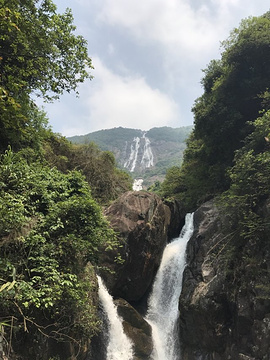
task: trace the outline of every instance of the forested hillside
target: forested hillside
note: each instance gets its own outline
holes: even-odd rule
[[[204,91],[203,95],[195,101],[193,109],[195,124],[194,129],[188,140],[182,168],[170,168],[162,189],[163,195],[175,196],[184,203],[187,209],[194,209],[205,200],[227,191],[238,195],[238,191],[246,195],[262,191],[268,192],[267,183],[269,176],[267,161],[269,154],[269,109],[270,101],[269,86],[270,72],[269,68],[270,56],[270,12],[258,18],[253,17],[242,21],[238,29],[233,30],[227,40],[222,43],[223,50],[221,60],[212,60],[204,72],[204,76],[201,81]]]
[[[119,167],[131,172],[133,178],[143,178],[143,184],[145,189],[157,182],[164,181],[167,169],[173,166],[181,166],[184,150],[186,147],[186,140],[192,130],[192,126],[184,126],[186,127],[175,128],[165,127],[153,128],[147,131],[119,127],[117,128],[102,130],[84,135],[70,137],[69,139],[72,143],[79,144],[88,144],[92,142],[96,143],[103,151],[110,151],[115,155],[116,161]],[[135,149],[138,145],[138,152],[134,156],[134,169],[131,169],[130,163],[131,149]],[[146,150],[151,151],[151,162],[145,166],[144,161],[147,157]],[[145,150],[145,136],[148,140],[148,144],[149,148]],[[136,145],[136,139],[141,139],[143,142]]]
[[[87,44],[85,39],[75,33],[75,28],[70,10],[58,15],[56,7],[51,0],[38,1],[0,0],[0,220],[0,358],[18,359],[53,358],[70,344],[74,352],[83,352],[83,347],[99,329],[99,321],[97,314],[97,287],[94,266],[98,266],[100,248],[113,247],[118,243],[115,235],[102,215],[101,207],[131,188],[131,180],[127,174],[116,168],[113,153],[100,151],[96,145],[74,146],[63,137],[51,131],[46,114],[38,107],[33,99],[33,94],[52,101],[64,92],[77,91],[78,84],[91,78],[92,63],[87,53]],[[46,353],[49,347],[51,353]]]

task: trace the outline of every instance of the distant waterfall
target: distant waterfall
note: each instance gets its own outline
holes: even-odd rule
[[[129,169],[132,173],[134,171],[137,161],[139,148],[140,146],[140,139],[141,138],[137,137],[135,138],[134,138],[132,143],[131,146],[130,151],[130,155],[128,160],[124,165],[124,167]]]
[[[179,237],[167,245],[164,251],[160,267],[153,286],[153,290],[148,302],[148,309],[146,319],[152,327],[152,333],[154,344],[154,351],[152,357],[153,360],[180,360],[179,340],[178,339],[179,335],[176,330],[178,315],[179,317],[178,307],[179,297],[181,293],[182,285],[182,277],[185,266],[185,253],[187,243],[193,232],[193,214],[186,214],[186,223]]]
[[[151,147],[150,139],[146,137],[146,133],[142,133],[144,134],[140,137],[135,137],[132,142],[129,150],[127,146],[124,151],[129,154],[128,156],[128,160],[124,162],[124,167],[128,169],[130,172],[134,172],[136,168],[136,170],[141,169],[145,169],[154,166],[154,158],[153,153]]]
[[[142,183],[143,185],[143,179],[139,178],[141,179],[135,179],[133,183],[132,189],[134,190],[132,191],[139,191],[143,189]]]
[[[142,138],[145,140],[142,159],[141,162],[141,164],[143,168],[148,168],[154,165],[154,159],[152,151],[150,144],[150,139],[145,136],[145,133],[144,133]]]
[[[118,314],[116,305],[114,304],[112,296],[108,292],[100,277],[98,275],[99,292],[99,296],[101,303],[108,318],[108,334],[109,342],[107,348],[107,353],[106,360],[132,360],[133,356],[132,343],[124,332],[122,324],[122,318]]]

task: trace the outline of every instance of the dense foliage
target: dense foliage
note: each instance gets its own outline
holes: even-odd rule
[[[224,211],[232,226],[238,229],[240,236],[244,242],[254,237],[260,240],[261,243],[265,233],[269,232],[270,227],[268,221],[265,221],[263,214],[259,210],[262,206],[269,196],[270,182],[270,111],[268,111],[253,122],[254,130],[245,140],[244,146],[236,152],[234,165],[229,172],[231,181],[231,185],[229,189],[221,195],[219,201]]]
[[[82,37],[74,34],[75,29],[71,12],[67,10],[64,14],[58,14],[56,7],[51,0],[44,0],[40,1],[28,0],[22,2],[18,0],[0,0],[0,85],[0,138],[1,150],[5,150],[8,144],[12,143],[14,148],[22,146],[31,139],[29,135],[29,128],[35,130],[35,124],[31,114],[35,109],[35,105],[29,96],[34,92],[38,95],[48,100],[59,97],[64,91],[76,91],[78,84],[91,76],[88,70],[92,67],[91,60],[88,56],[86,42]]]
[[[189,139],[184,157],[184,163],[179,173],[178,180],[174,178],[174,173],[169,172],[163,186],[163,194],[167,196],[174,194],[183,201],[187,209],[192,209],[205,200],[229,188],[231,183],[229,171],[233,164],[235,151],[241,148],[244,140],[253,130],[253,122],[261,115],[261,110],[268,110],[269,106],[268,88],[270,77],[269,67],[270,55],[270,15],[268,13],[260,17],[254,17],[243,20],[238,29],[233,30],[227,41],[222,43],[224,49],[220,60],[211,61],[208,67],[204,72],[204,77],[202,81],[204,92],[202,96],[196,100],[193,110],[195,118],[195,125],[194,130]],[[175,186],[170,185],[174,182]]]
[[[87,145],[73,145],[65,138],[47,131],[47,136],[44,143],[45,153],[45,158],[50,165],[56,166],[59,170],[64,172],[75,169],[80,171],[85,175],[86,179],[90,186],[93,197],[101,204],[104,205],[115,199],[121,194],[126,191],[131,190],[132,186],[132,179],[128,174],[117,167],[114,155],[108,151],[101,151],[94,142]]]
[[[179,199],[187,211],[194,210],[204,201],[213,198],[220,212],[220,219],[225,236],[208,252],[213,258],[213,262],[222,266],[229,288],[229,297],[233,304],[244,293],[251,294],[261,304],[262,308],[267,314],[270,296],[269,278],[270,230],[269,216],[270,162],[270,98],[268,89],[270,77],[268,65],[270,58],[270,17],[268,13],[262,17],[245,19],[238,29],[234,30],[228,40],[223,43],[224,51],[220,61],[212,61],[206,70],[202,82],[205,92],[194,104],[195,127],[187,142],[183,165],[169,170],[159,192],[168,197],[174,196]]]
[[[40,330],[47,336],[64,341],[71,338],[79,346],[85,337],[89,338],[97,331],[98,323],[96,315],[96,309],[92,302],[92,292],[96,291],[94,278],[91,274],[91,264],[97,264],[99,248],[103,244],[114,247],[115,237],[103,217],[100,208],[93,199],[88,185],[79,172],[73,171],[65,175],[54,168],[50,168],[36,162],[30,165],[17,154],[7,151],[0,164],[0,214],[1,218],[0,231],[0,249],[2,256],[0,264],[0,288],[1,308],[0,312],[1,322],[13,327],[13,335],[16,339],[19,333],[27,329],[36,332]]]
[[[77,354],[98,330],[99,322],[97,315],[97,286],[95,269],[99,264],[100,249],[113,248],[117,242],[116,236],[103,216],[100,204],[106,204],[131,187],[130,177],[116,168],[114,156],[108,152],[103,152],[93,145],[74,146],[65,138],[52,132],[48,125],[48,120],[44,111],[38,108],[33,99],[33,94],[49,101],[58,97],[65,91],[76,91],[78,84],[90,78],[91,60],[87,53],[86,40],[76,34],[70,9],[60,15],[51,0],[0,0],[0,196],[0,340],[1,346],[0,355],[9,357],[16,352],[24,359],[41,359],[56,358],[63,347],[72,347]],[[59,358],[67,359],[64,350]]]
[[[81,170],[85,176],[90,185],[93,196],[100,204],[106,204],[110,201],[118,198],[120,194],[132,189],[132,180],[130,175],[117,167],[114,155],[108,151],[100,151],[96,144],[91,143],[88,145],[75,146],[74,156],[72,162],[74,168]]]
[[[124,173],[116,169],[113,157],[107,153],[103,153],[94,147],[72,147],[65,138],[52,133],[48,126],[48,120],[45,113],[37,107],[31,96],[33,92],[47,100],[52,100],[59,97],[64,91],[76,91],[78,84],[86,79],[92,79],[89,71],[92,67],[90,58],[87,53],[87,44],[85,39],[78,35],[74,34],[75,28],[71,12],[67,9],[64,14],[58,14],[56,7],[51,0],[45,0],[41,1],[29,0],[23,2],[16,0],[8,1],[0,0],[0,46],[1,50],[0,63],[0,152],[4,152],[10,144],[13,150],[23,150],[26,157],[31,157],[32,161],[38,158],[42,161],[46,159],[49,165],[55,166],[61,171],[66,171],[74,169],[83,170],[92,189],[92,194],[101,203],[106,203],[114,199],[122,192],[131,188],[131,179]]]

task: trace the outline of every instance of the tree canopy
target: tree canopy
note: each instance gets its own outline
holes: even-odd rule
[[[32,93],[48,101],[55,99],[65,92],[77,91],[78,85],[86,79],[92,79],[90,72],[92,63],[87,50],[87,42],[82,36],[74,34],[76,28],[73,24],[73,16],[68,8],[64,14],[58,14],[55,4],[50,0],[44,0],[40,1],[32,0],[21,1],[17,0],[0,0],[0,136],[1,150],[3,151],[9,144],[16,148],[23,147],[27,141],[28,129],[34,127],[31,113],[36,106],[31,97]]]
[[[102,215],[101,209],[92,197],[89,186],[79,172],[75,171],[64,174],[39,162],[35,162],[29,165],[20,155],[8,150],[0,159],[0,249],[1,253],[0,268],[0,325],[4,325],[7,331],[10,327],[13,333],[10,337],[10,345],[21,353],[22,340],[33,342],[40,331],[43,336],[63,342],[70,340],[79,347],[85,339],[89,339],[97,330],[99,325],[95,300],[95,277],[92,265],[98,265],[98,256],[101,246],[113,246],[117,243],[115,235]]]
[[[204,90],[203,95],[196,100],[193,108],[195,124],[193,132],[188,142],[181,174],[178,179],[177,190],[178,197],[185,202],[188,208],[194,208],[202,201],[229,188],[231,181],[228,171],[233,164],[235,151],[243,146],[243,141],[253,130],[253,122],[262,115],[262,110],[269,110],[269,95],[268,90],[270,79],[270,70],[269,66],[270,58],[270,13],[264,15],[259,17],[253,17],[243,20],[238,28],[233,30],[227,40],[222,43],[223,50],[220,60],[213,60],[204,71],[204,76],[201,82]],[[166,184],[170,182],[170,172],[163,188],[166,194]]]
[[[87,50],[87,42],[82,36],[74,34],[76,28],[73,24],[73,18],[70,8],[63,14],[58,14],[56,6],[51,0],[44,0],[40,1],[32,0],[21,1],[17,0],[13,0],[9,1],[1,0],[1,30],[0,34],[1,60],[0,64],[1,68],[1,84],[5,89],[13,94],[17,94],[21,91],[33,91],[49,100],[59,96],[65,91],[76,91],[78,84],[82,82],[87,78],[91,78],[89,71],[92,67],[92,63]]]
[[[48,346],[52,353],[51,358],[57,358],[68,342],[78,352],[83,351],[85,343],[99,330],[99,320],[97,314],[97,282],[94,267],[99,266],[99,253],[107,248],[114,248],[118,243],[117,237],[103,216],[100,204],[106,204],[124,191],[131,188],[131,181],[128,175],[116,168],[112,153],[100,151],[96,146],[74,146],[64,137],[51,131],[45,112],[36,105],[33,94],[51,102],[64,92],[77,91],[78,85],[86,79],[91,79],[92,62],[87,52],[87,41],[76,33],[71,12],[68,8],[64,14],[59,14],[52,0],[0,0],[0,232],[0,328],[1,354],[18,353],[23,360],[36,354],[36,358],[43,358],[42,346]]]

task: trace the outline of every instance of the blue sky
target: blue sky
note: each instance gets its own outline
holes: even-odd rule
[[[179,127],[193,124],[192,107],[196,98],[203,94],[200,82],[203,75],[202,71],[212,59],[218,59],[221,51],[220,42],[226,39],[233,28],[238,27],[241,20],[250,16],[259,16],[269,10],[270,6],[268,0],[114,0],[53,0],[61,14],[67,7],[72,9],[78,34],[83,35],[88,42],[89,55],[92,59],[94,68],[92,72],[94,79],[81,85],[79,89],[80,97],[70,94],[63,95],[60,99],[52,104],[44,104],[53,131],[69,136],[85,134],[102,129],[107,129],[119,126],[147,130],[156,126],[164,126]]]

